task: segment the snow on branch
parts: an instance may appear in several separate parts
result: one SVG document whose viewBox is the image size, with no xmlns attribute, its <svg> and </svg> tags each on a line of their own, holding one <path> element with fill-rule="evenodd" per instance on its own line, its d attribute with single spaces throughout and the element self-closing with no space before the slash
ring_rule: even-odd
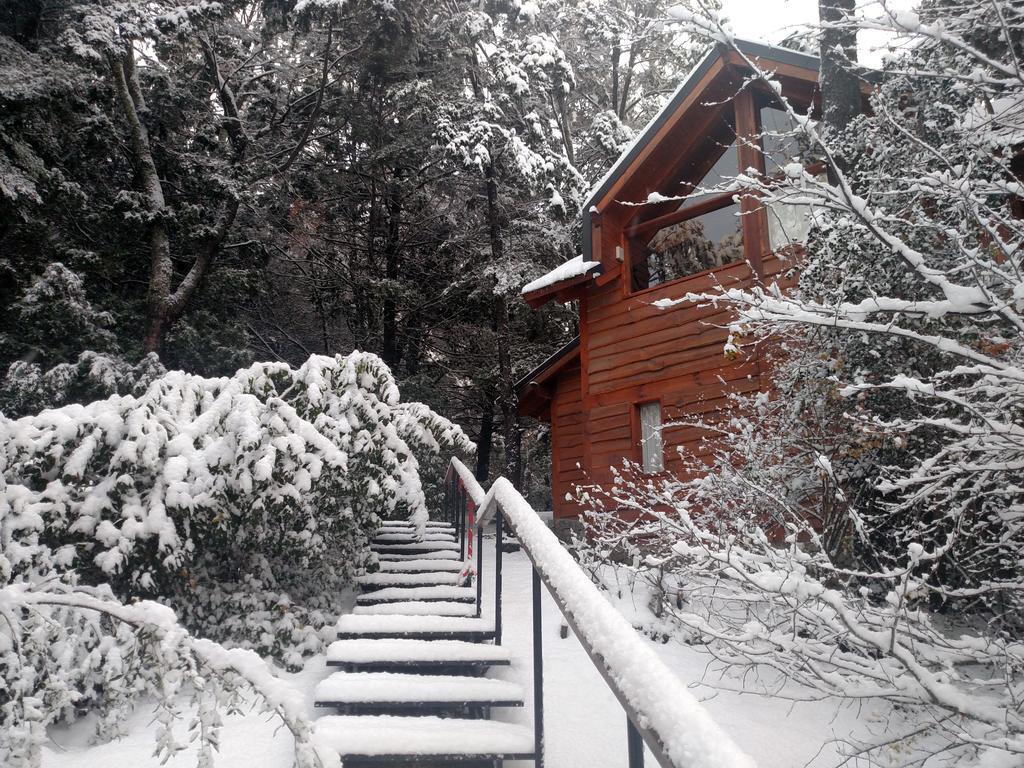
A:
<svg viewBox="0 0 1024 768">
<path fill-rule="evenodd" d="M 24 582 L 0 587 L 0 613 L 8 622 L 0 638 L 6 639 L 5 655 L 15 655 L 22 667 L 28 666 L 26 656 L 31 650 L 31 620 L 60 621 L 54 610 L 65 609 L 87 617 L 98 614 L 130 627 L 136 641 L 135 651 L 146 658 L 145 683 L 165 704 L 157 716 L 161 723 L 156 756 L 166 759 L 185 746 L 173 740 L 172 725 L 178 714 L 172 699 L 189 683 L 198 706 L 191 728 L 199 734 L 200 765 L 211 765 L 221 723 L 216 708 L 230 706 L 245 689 L 255 695 L 265 709 L 275 714 L 295 738 L 296 768 L 333 768 L 341 765 L 337 752 L 318 744 L 308 719 L 304 694 L 273 674 L 267 663 L 252 651 L 236 648 L 228 649 L 212 641 L 194 638 L 178 622 L 173 610 L 152 600 L 125 604 L 100 591 L 68 587 L 34 589 Z M 20 686 L 14 686 L 15 695 L 3 706 L 8 712 L 20 710 L 18 720 L 0 739 L 0 755 L 6 755 L 12 768 L 38 764 L 42 733 L 39 706 Z M 31 617 L 23 627 L 22 615 Z"/>
<path fill-rule="evenodd" d="M 484 521 L 502 513 L 539 574 L 592 657 L 605 666 L 613 690 L 630 712 L 637 714 L 640 730 L 649 732 L 660 744 L 653 744 L 679 768 L 753 768 L 755 762 L 740 750 L 616 608 L 609 603 L 554 534 L 506 478 L 497 478 L 481 504 L 480 520 Z"/>
<path fill-rule="evenodd" d="M 0 590 L 0 678 L 18 681 L 14 698 L 0 700 L 0 729 L 36 745 L 44 726 L 90 707 L 99 710 L 98 736 L 115 736 L 133 699 L 152 688 L 150 660 L 166 671 L 184 657 L 167 644 L 185 642 L 182 627 L 171 627 L 172 606 L 189 632 L 208 640 L 186 640 L 191 668 L 214 668 L 218 676 L 238 672 L 265 698 L 275 693 L 268 677 L 257 675 L 255 651 L 296 669 L 327 640 L 347 582 L 376 563 L 368 544 L 383 518 L 407 518 L 421 525 L 429 515 L 420 464 L 452 450 L 471 451 L 473 446 L 459 427 L 419 403 L 403 403 L 391 372 L 376 355 L 355 352 L 346 356 L 314 356 L 295 370 L 284 363 L 257 364 L 224 378 L 204 378 L 175 371 L 156 378 L 140 393 L 54 409 L 16 420 L 0 418 Z M 302 731 L 294 706 L 282 697 L 272 707 Z M 82 607 L 121 619 L 121 625 L 82 617 Z M 225 641 L 239 648 L 224 654 L 213 641 Z M 170 718 L 176 707 L 169 697 L 162 708 Z M 158 624 L 164 640 L 148 641 Z M 36 611 L 26 619 L 21 614 L 26 605 Z"/>
</svg>

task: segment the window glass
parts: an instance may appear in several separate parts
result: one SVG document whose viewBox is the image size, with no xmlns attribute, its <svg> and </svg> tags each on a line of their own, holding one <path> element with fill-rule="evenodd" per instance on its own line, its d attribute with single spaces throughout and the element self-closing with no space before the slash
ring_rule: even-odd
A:
<svg viewBox="0 0 1024 768">
<path fill-rule="evenodd" d="M 771 249 L 776 251 L 797 243 L 805 243 L 808 234 L 810 223 L 810 212 L 807 205 L 788 204 L 779 201 L 766 204 L 769 240 Z"/>
<path fill-rule="evenodd" d="M 717 187 L 722 187 L 732 181 L 738 173 L 738 142 L 734 140 L 725 150 L 709 171 L 700 179 L 694 179 L 690 176 L 691 183 L 698 187 L 692 194 L 688 195 L 678 209 L 684 209 L 692 206 L 702 201 L 708 193 L 715 193 Z M 690 173 L 694 174 L 694 169 L 691 165 Z M 719 145 L 718 151 L 722 151 Z"/>
<path fill-rule="evenodd" d="M 789 163 L 798 160 L 806 167 L 817 160 L 805 136 L 791 116 L 783 110 L 768 106 L 760 109 L 763 144 L 768 175 L 776 174 Z M 797 243 L 806 242 L 810 223 L 810 211 L 806 205 L 787 204 L 781 201 L 766 205 L 770 247 L 775 251 Z"/>
<path fill-rule="evenodd" d="M 660 471 L 664 469 L 661 410 L 659 402 L 640 404 L 639 409 L 639 417 L 641 432 L 642 466 L 644 472 L 651 473 Z"/>
<path fill-rule="evenodd" d="M 765 168 L 769 175 L 777 173 L 787 164 L 798 158 L 805 164 L 812 161 L 809 143 L 795 121 L 785 110 L 767 106 L 760 109 L 760 117 L 762 136 L 762 144 L 765 156 Z"/>
<path fill-rule="evenodd" d="M 631 257 L 633 290 L 641 290 L 708 269 L 744 259 L 739 205 L 728 201 L 724 207 L 700 216 L 660 229 L 644 243 L 635 242 Z"/>
</svg>

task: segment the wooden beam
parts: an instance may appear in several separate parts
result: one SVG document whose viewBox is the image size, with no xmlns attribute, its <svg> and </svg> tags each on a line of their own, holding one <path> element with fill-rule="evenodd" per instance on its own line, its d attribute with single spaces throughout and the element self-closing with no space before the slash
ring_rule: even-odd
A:
<svg viewBox="0 0 1024 768">
<path fill-rule="evenodd" d="M 739 172 L 744 173 L 753 168 L 757 174 L 763 177 L 766 173 L 764 156 L 760 137 L 760 120 L 753 93 L 750 89 L 744 89 L 734 99 L 736 119 L 736 131 L 739 138 Z M 745 255 L 759 278 L 763 275 L 763 260 L 770 250 L 766 213 L 762 202 L 755 194 L 741 195 L 740 202 L 741 223 Z"/>
<path fill-rule="evenodd" d="M 636 169 L 644 164 L 667 136 L 671 135 L 677 128 L 678 124 L 690 108 L 704 97 L 704 92 L 722 71 L 724 66 L 723 61 L 719 58 L 709 68 L 695 85 L 689 95 L 677 109 L 675 115 L 664 123 L 654 136 L 645 142 L 645 147 L 627 168 L 622 169 L 616 181 L 608 190 L 602 198 L 594 203 L 600 210 L 604 211 L 608 203 L 618 197 L 624 185 L 635 176 Z"/>
<path fill-rule="evenodd" d="M 686 208 L 648 220 L 644 220 L 631 225 L 626 234 L 631 238 L 635 238 L 653 234 L 666 227 L 713 212 L 732 204 L 734 197 L 743 192 L 727 192 L 709 196 L 697 203 Z"/>
<path fill-rule="evenodd" d="M 753 57 L 754 64 L 764 70 L 771 71 L 777 79 L 790 78 L 800 81 L 818 83 L 818 69 L 805 67 L 765 59 L 761 57 Z M 731 65 L 749 72 L 749 67 L 745 58 L 734 50 L 728 50 L 725 55 L 725 60 Z"/>
</svg>

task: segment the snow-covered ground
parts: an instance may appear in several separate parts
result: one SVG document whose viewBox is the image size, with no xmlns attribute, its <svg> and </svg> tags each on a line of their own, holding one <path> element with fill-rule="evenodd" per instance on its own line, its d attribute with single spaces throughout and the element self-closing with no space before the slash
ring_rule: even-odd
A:
<svg viewBox="0 0 1024 768">
<path fill-rule="evenodd" d="M 683 683 L 690 685 L 693 693 L 704 700 L 715 721 L 763 768 L 796 768 L 807 765 L 832 766 L 839 762 L 836 749 L 825 743 L 835 736 L 849 736 L 854 730 L 864 735 L 864 723 L 871 717 L 870 707 L 840 711 L 826 703 L 795 703 L 713 688 L 701 684 L 711 657 L 692 647 L 676 642 L 665 643 L 650 642 Z M 570 632 L 568 639 L 560 639 L 561 613 L 544 589 L 543 612 L 546 758 L 549 765 L 576 768 L 621 768 L 626 762 L 626 719 L 623 711 L 584 650 Z M 504 644 L 516 653 L 521 665 L 493 674 L 518 678 L 532 692 L 531 568 L 524 553 L 505 554 L 503 573 L 506 626 Z M 527 708 L 515 711 L 510 720 L 532 723 L 532 693 L 528 693 Z M 649 752 L 644 764 L 657 766 Z M 731 683 L 716 676 L 710 682 Z"/>
<path fill-rule="evenodd" d="M 714 688 L 702 682 L 711 657 L 694 648 L 676 642 L 650 643 L 675 672 L 705 703 L 713 717 L 762 768 L 797 768 L 804 765 L 831 766 L 840 761 L 836 748 L 826 742 L 835 737 L 866 736 L 872 724 L 879 725 L 880 720 L 873 704 L 839 710 L 827 703 L 798 703 L 723 690 L 736 682 L 714 676 L 707 683 L 721 684 Z M 565 768 L 620 768 L 626 762 L 626 733 L 624 713 L 575 637 L 560 639 L 561 613 L 545 590 L 543 608 L 544 638 L 546 763 Z M 128 725 L 128 736 L 114 742 L 91 746 L 89 722 L 54 730 L 42 764 L 48 768 L 97 768 L 158 766 L 153 754 L 155 727 L 149 707 L 141 706 Z M 496 710 L 496 719 L 532 724 L 531 568 L 525 554 L 518 552 L 504 555 L 504 644 L 516 654 L 516 663 L 507 669 L 498 668 L 490 674 L 521 683 L 527 691 L 527 706 L 522 709 Z M 218 765 L 222 768 L 292 768 L 292 736 L 271 717 L 255 710 L 226 716 Z M 313 689 L 327 673 L 322 655 L 309 660 L 303 672 L 281 675 L 306 694 L 313 718 L 331 712 L 313 709 Z M 485 605 L 490 608 L 493 596 L 493 540 L 485 539 Z M 196 765 L 195 750 L 186 749 L 166 764 L 174 768 Z M 186 722 L 181 723 L 182 741 L 187 744 Z M 649 754 L 647 765 L 657 765 Z"/>
</svg>

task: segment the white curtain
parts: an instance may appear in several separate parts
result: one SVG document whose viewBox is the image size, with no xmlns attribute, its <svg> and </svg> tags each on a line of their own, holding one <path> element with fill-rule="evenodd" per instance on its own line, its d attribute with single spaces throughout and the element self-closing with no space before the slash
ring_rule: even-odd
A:
<svg viewBox="0 0 1024 768">
<path fill-rule="evenodd" d="M 648 472 L 658 472 L 664 469 L 662 433 L 661 435 L 662 425 L 660 403 L 654 402 L 640 405 L 639 410 L 641 433 L 642 459 L 643 471 Z"/>
</svg>

